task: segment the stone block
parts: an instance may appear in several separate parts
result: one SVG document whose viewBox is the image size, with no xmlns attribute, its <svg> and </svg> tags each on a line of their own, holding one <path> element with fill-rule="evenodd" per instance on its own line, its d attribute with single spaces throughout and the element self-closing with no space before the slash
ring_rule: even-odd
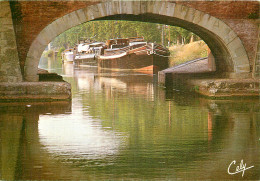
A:
<svg viewBox="0 0 260 181">
<path fill-rule="evenodd" d="M 13 63 L 17 63 L 17 65 L 19 61 L 18 60 L 18 53 L 15 48 L 8 48 L 8 46 L 5 52 L 7 60 L 8 58 L 8 63 L 13 64 Z"/>
<path fill-rule="evenodd" d="M 1 47 L 14 48 L 16 47 L 16 43 L 14 39 L 11 39 L 7 40 L 0 40 L 0 45 Z"/>
<path fill-rule="evenodd" d="M 106 4 L 106 10 L 109 15 L 121 14 L 121 6 L 119 1 L 114 1 L 110 3 L 106 3 L 105 6 Z"/>
<path fill-rule="evenodd" d="M 3 31 L 4 40 L 9 40 L 7 41 L 11 40 L 15 40 L 15 37 L 13 36 L 15 36 L 13 31 L 5 31 L 4 33 Z"/>
<path fill-rule="evenodd" d="M 61 28 L 62 26 L 58 23 L 61 22 L 57 20 L 53 22 L 48 26 L 52 26 L 54 30 L 56 33 L 54 33 L 58 35 L 57 36 L 65 31 Z"/>
<path fill-rule="evenodd" d="M 1 11 L 2 9 L 5 10 L 9 11 L 10 9 L 10 5 L 9 1 L 1 1 L 0 4 Z"/>
<path fill-rule="evenodd" d="M 134 6 L 133 8 L 133 2 L 131 1 L 121 1 L 125 3 L 122 4 L 124 4 L 124 8 L 121 10 L 125 10 L 123 12 L 126 14 L 134 14 L 134 9 L 133 11 Z"/>
<path fill-rule="evenodd" d="M 76 11 L 76 16 L 77 14 L 80 23 L 83 23 L 87 21 L 86 17 L 83 10 L 81 9 Z M 99 7 L 102 5 L 98 6 Z M 101 12 L 101 9 L 100 10 Z"/>
<path fill-rule="evenodd" d="M 159 9 L 158 14 L 163 15 L 165 15 L 166 11 L 167 13 L 166 8 L 166 2 L 162 2 L 160 7 L 158 7 L 158 11 Z"/>
<path fill-rule="evenodd" d="M 13 24 L 12 19 L 11 17 L 0 17 L 0 24 L 5 25 L 12 25 Z"/>
<path fill-rule="evenodd" d="M 236 38 L 237 38 L 237 36 L 232 29 L 229 28 L 229 32 L 227 32 L 227 33 L 223 35 L 223 39 L 226 44 L 228 44 Z"/>
<path fill-rule="evenodd" d="M 0 17 L 6 17 L 11 18 L 12 16 L 11 17 L 11 12 L 9 7 L 2 7 L 0 4 L 0 9 L 1 9 L 0 13 Z M 2 2 L 1 3 L 2 5 Z"/>
<path fill-rule="evenodd" d="M 54 92 L 52 92 L 53 86 L 49 86 L 48 84 L 36 84 L 32 86 L 27 86 L 26 88 L 26 92 L 30 94 L 31 95 L 37 95 L 46 94 L 50 94 Z"/>
<path fill-rule="evenodd" d="M 85 11 L 86 18 L 88 21 L 96 19 L 95 18 L 94 12 L 90 9 L 90 8 L 89 6 Z"/>
<path fill-rule="evenodd" d="M 46 32 L 46 36 L 42 38 L 44 38 L 46 40 L 44 45 L 46 45 L 46 46 L 58 35 L 54 28 L 56 27 L 54 26 L 48 25 L 50 26 L 45 27 Z M 68 20 L 68 24 L 71 24 L 69 22 Z M 68 18 L 68 16 L 65 17 Z"/>
<path fill-rule="evenodd" d="M 115 3 L 117 2 L 113 2 L 113 3 L 110 1 L 106 2 L 103 4 L 104 9 L 103 7 L 104 11 L 104 15 L 107 16 L 111 15 L 115 12 L 113 11 L 116 11 L 115 5 L 116 7 Z"/>
<path fill-rule="evenodd" d="M 188 21 L 189 22 L 193 22 L 193 18 L 194 20 L 196 10 L 192 8 L 189 8 L 189 9 L 184 19 Z"/>
<path fill-rule="evenodd" d="M 234 72 L 237 73 L 244 73 L 248 72 L 249 74 L 250 70 L 250 66 L 248 65 L 238 65 L 234 67 Z"/>
<path fill-rule="evenodd" d="M 32 82 L 38 82 L 39 80 L 39 76 L 37 75 L 25 75 L 24 77 L 25 81 Z"/>
<path fill-rule="evenodd" d="M 65 82 L 59 83 L 61 82 L 22 82 L 18 83 L 0 83 L 0 99 L 16 100 L 20 99 L 21 100 L 39 100 L 46 101 L 71 99 L 71 87 L 69 83 Z"/>
<path fill-rule="evenodd" d="M 1 34 L 5 32 L 12 32 L 13 30 L 13 25 L 5 25 L 0 22 L 0 30 Z M 4 36 L 0 36 L 0 39 L 5 39 L 5 37 Z"/>
<path fill-rule="evenodd" d="M 49 39 L 47 27 L 45 28 L 39 33 L 37 37 L 33 42 L 31 46 L 31 48 L 33 44 L 37 45 L 38 44 L 42 45 L 46 46 L 45 45 L 47 46 L 50 41 Z"/>
<path fill-rule="evenodd" d="M 259 73 L 260 73 L 260 65 L 256 65 L 255 71 Z"/>
<path fill-rule="evenodd" d="M 244 47 L 237 47 L 239 48 L 235 49 L 235 53 L 237 57 L 240 57 L 245 55 L 246 53 Z"/>
<path fill-rule="evenodd" d="M 133 1 L 132 4 L 132 14 L 137 15 L 141 14 L 141 2 L 139 1 Z"/>
<path fill-rule="evenodd" d="M 164 15 L 172 17 L 174 14 L 175 6 L 176 4 L 175 3 L 167 2 L 166 6 L 166 10 L 164 14 Z"/>
<path fill-rule="evenodd" d="M 174 13 L 174 17 L 184 20 L 188 12 L 189 8 L 187 6 L 183 6 L 179 4 L 176 4 Z"/>
<path fill-rule="evenodd" d="M 227 76 L 228 78 L 233 79 L 243 79 L 250 78 L 253 76 L 249 73 L 245 72 L 246 73 L 240 72 L 241 73 L 236 72 L 238 73 L 229 73 Z"/>
<path fill-rule="evenodd" d="M 243 56 L 233 58 L 234 67 L 235 66 L 244 65 L 248 65 L 249 67 L 249 63 L 247 55 L 241 55 Z"/>
<path fill-rule="evenodd" d="M 42 46 L 38 48 L 36 48 L 38 49 L 34 48 L 31 50 L 30 51 L 28 54 L 28 56 L 33 57 L 34 57 L 34 59 L 35 61 L 40 59 L 41 56 L 46 46 Z"/>
<path fill-rule="evenodd" d="M 198 24 L 201 20 L 205 13 L 204 13 L 200 11 L 196 10 L 194 14 L 194 17 L 192 22 L 195 24 Z"/>
<path fill-rule="evenodd" d="M 98 4 L 97 7 L 100 13 L 101 17 L 104 17 L 105 15 L 105 10 L 103 4 Z"/>
<path fill-rule="evenodd" d="M 175 5 L 174 15 L 173 16 L 177 18 L 181 19 L 182 11 L 182 5 L 178 4 Z"/>
<path fill-rule="evenodd" d="M 41 41 L 40 37 L 37 37 L 37 39 L 35 39 L 33 43 L 31 45 L 27 55 L 28 57 L 32 57 L 33 56 L 32 53 L 33 55 L 33 50 L 36 49 L 37 49 L 44 46 L 45 45 L 40 42 Z"/>
<path fill-rule="evenodd" d="M 126 1 L 118 1 L 117 3 L 113 3 L 113 13 L 118 14 L 127 14 L 127 8 Z"/>
<path fill-rule="evenodd" d="M 38 62 L 39 60 L 37 58 L 33 57 L 28 57 L 28 55 L 25 63 L 24 71 L 25 69 L 25 74 L 30 75 L 36 75 L 38 71 Z"/>
<path fill-rule="evenodd" d="M 155 1 L 147 1 L 146 4 L 147 5 L 146 8 L 146 13 L 153 13 L 153 12 Z M 142 8 L 145 9 L 145 6 Z"/>
<path fill-rule="evenodd" d="M 240 39 L 237 37 L 227 45 L 227 47 L 230 51 L 233 58 L 240 57 L 238 56 L 243 56 L 247 55 L 245 50 Z"/>
<path fill-rule="evenodd" d="M 66 30 L 70 28 L 71 28 L 69 24 L 68 19 L 65 17 L 68 15 L 63 16 L 63 17 L 59 19 L 60 28 L 65 31 Z M 88 18 L 88 15 L 86 15 L 86 18 Z"/>
<path fill-rule="evenodd" d="M 202 21 L 199 22 L 199 26 L 200 25 L 204 27 L 213 32 L 217 32 L 218 30 L 218 25 L 220 24 L 218 24 L 220 20 L 212 16 L 206 14 L 202 17 Z"/>
<path fill-rule="evenodd" d="M 93 20 L 93 19 L 101 17 L 101 14 L 99 10 L 96 6 L 97 5 L 92 5 L 94 6 L 90 6 L 88 7 L 88 11 L 87 15 L 88 13 L 88 18 L 89 20 Z"/>
<path fill-rule="evenodd" d="M 220 37 L 221 37 L 222 40 L 224 40 L 225 44 L 229 44 L 231 42 L 236 38 L 237 38 L 237 36 L 232 30 L 232 29 L 223 22 L 219 20 L 217 20 L 213 27 L 211 29 L 214 33 Z"/>
<path fill-rule="evenodd" d="M 161 9 L 162 5 L 160 1 L 155 1 L 153 6 L 152 13 L 155 14 L 159 14 L 159 10 Z"/>
<path fill-rule="evenodd" d="M 198 25 L 203 27 L 207 29 L 208 29 L 208 25 L 209 27 L 210 25 L 209 21 L 211 16 L 208 14 L 204 14 L 201 18 L 201 19 L 198 23 Z M 212 21 L 211 23 L 213 23 Z"/>
<path fill-rule="evenodd" d="M 147 12 L 148 3 L 143 1 L 141 1 L 140 4 L 140 13 L 143 14 L 147 13 L 148 11 Z"/>
<path fill-rule="evenodd" d="M 69 16 L 65 17 L 69 19 L 67 20 L 69 23 L 70 27 L 73 27 L 78 25 L 81 24 L 81 23 L 76 13 L 77 12 L 73 12 L 69 14 L 67 15 Z M 54 31 L 56 35 L 55 38 L 57 36 L 56 29 L 54 29 Z M 53 28 L 55 27 L 50 27 Z"/>
</svg>

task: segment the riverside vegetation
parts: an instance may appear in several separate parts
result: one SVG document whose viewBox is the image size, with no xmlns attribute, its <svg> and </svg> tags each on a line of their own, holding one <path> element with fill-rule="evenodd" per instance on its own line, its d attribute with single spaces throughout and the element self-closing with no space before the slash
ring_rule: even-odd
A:
<svg viewBox="0 0 260 181">
<path fill-rule="evenodd" d="M 74 47 L 81 40 L 87 40 L 102 41 L 104 42 L 109 39 L 118 38 L 132 37 L 139 36 L 143 36 L 146 41 L 152 42 L 156 42 L 168 47 L 171 53 L 170 58 L 170 65 L 172 66 L 180 64 L 193 59 L 205 57 L 207 56 L 207 45 L 196 35 L 189 31 L 179 27 L 173 26 L 164 25 L 152 23 L 131 21 L 124 21 L 106 20 L 104 21 L 94 21 L 81 24 L 68 30 L 61 34 L 52 41 L 52 48 L 58 51 L 57 57 L 60 57 L 62 51 L 68 48 Z M 49 56 L 53 53 L 50 50 L 45 52 L 45 57 Z"/>
<path fill-rule="evenodd" d="M 146 41 L 152 42 L 156 42 L 165 45 L 163 46 L 168 46 L 174 44 L 186 44 L 200 39 L 199 37 L 191 32 L 179 27 L 158 24 L 152 23 L 132 21 L 123 21 L 107 20 L 102 21 L 93 21 L 81 24 L 72 28 L 68 30 L 56 37 L 52 43 L 53 48 L 60 48 L 62 47 L 67 48 L 75 46 L 80 40 L 86 40 L 86 39 L 98 41 L 102 41 L 104 42 L 109 39 L 119 38 L 134 37 L 143 36 Z"/>
<path fill-rule="evenodd" d="M 179 64 L 184 63 L 188 61 L 200 58 L 206 57 L 208 56 L 207 53 L 208 47 L 204 41 L 197 41 L 188 44 L 182 45 L 174 45 L 170 47 L 169 48 L 171 55 L 169 56 L 171 56 L 169 60 L 170 62 L 170 66 L 174 66 Z"/>
</svg>

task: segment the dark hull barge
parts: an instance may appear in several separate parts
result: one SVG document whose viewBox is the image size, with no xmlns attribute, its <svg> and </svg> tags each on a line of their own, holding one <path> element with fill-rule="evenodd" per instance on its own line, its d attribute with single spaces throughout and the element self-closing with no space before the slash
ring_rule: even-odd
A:
<svg viewBox="0 0 260 181">
<path fill-rule="evenodd" d="M 161 70 L 168 68 L 168 61 L 169 51 L 161 45 L 155 43 L 139 42 L 130 42 L 127 46 L 116 48 L 105 49 L 98 57 L 98 67 L 105 69 L 111 69 L 117 71 L 135 71 L 147 73 L 156 73 Z"/>
</svg>

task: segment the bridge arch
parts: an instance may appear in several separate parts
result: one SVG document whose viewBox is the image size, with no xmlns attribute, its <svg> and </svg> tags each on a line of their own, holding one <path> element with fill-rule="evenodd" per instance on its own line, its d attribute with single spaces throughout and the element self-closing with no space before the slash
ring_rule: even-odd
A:
<svg viewBox="0 0 260 181">
<path fill-rule="evenodd" d="M 77 10 L 62 17 L 54 21 L 43 29 L 34 40 L 30 47 L 26 58 L 24 72 L 24 79 L 27 81 L 38 81 L 38 77 L 37 72 L 40 58 L 46 46 L 57 36 L 63 32 L 73 27 L 86 22 L 94 20 L 103 20 L 107 19 L 124 20 L 134 20 L 139 21 L 159 23 L 178 26 L 182 27 L 193 32 L 202 38 L 207 43 L 215 58 L 216 64 L 217 74 L 234 77 L 238 74 L 249 76 L 250 74 L 250 67 L 248 57 L 245 49 L 240 39 L 232 29 L 222 21 L 210 15 L 195 9 L 177 3 L 156 1 L 108 1 Z"/>
</svg>

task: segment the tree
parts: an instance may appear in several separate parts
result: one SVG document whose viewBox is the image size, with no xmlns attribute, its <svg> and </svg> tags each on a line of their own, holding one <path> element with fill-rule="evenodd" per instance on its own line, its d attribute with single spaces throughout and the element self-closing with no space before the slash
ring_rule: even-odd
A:
<svg viewBox="0 0 260 181">
<path fill-rule="evenodd" d="M 134 21 L 128 21 L 102 20 L 100 21 L 93 21 L 81 24 L 68 30 L 56 37 L 52 43 L 53 46 L 58 48 L 62 47 L 67 48 L 75 46 L 79 40 L 90 40 L 101 41 L 105 42 L 106 40 L 116 38 L 123 38 L 139 36 L 143 36 L 146 41 L 153 42 L 163 42 L 165 46 L 168 42 L 176 44 L 180 43 L 185 44 L 200 38 L 191 32 L 179 27 L 166 25 L 160 25 L 153 23 L 142 22 Z M 163 41 L 167 39 L 168 41 Z"/>
</svg>

